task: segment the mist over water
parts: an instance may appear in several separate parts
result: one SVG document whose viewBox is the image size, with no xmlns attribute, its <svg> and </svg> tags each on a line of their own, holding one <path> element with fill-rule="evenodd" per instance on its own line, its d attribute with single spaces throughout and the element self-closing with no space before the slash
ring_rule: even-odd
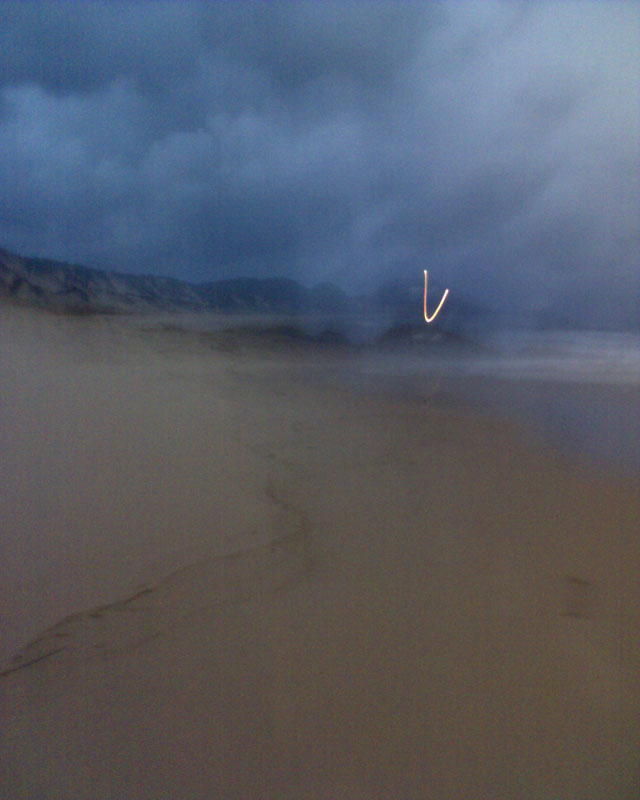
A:
<svg viewBox="0 0 640 800">
<path fill-rule="evenodd" d="M 298 315 L 287 317 L 270 314 L 155 315 L 140 325 L 144 330 L 167 326 L 194 332 L 211 332 L 240 327 L 267 329 L 287 325 L 315 337 L 327 330 L 341 335 L 359 350 L 354 363 L 350 358 L 344 370 L 346 379 L 429 397 L 432 393 L 454 397 L 482 410 L 506 412 L 512 419 L 531 427 L 560 449 L 597 465 L 640 473 L 640 333 L 573 330 L 534 330 L 527 328 L 472 326 L 453 337 L 435 327 L 413 320 L 387 350 L 384 339 L 402 324 L 391 312 L 378 314 Z M 311 359 L 308 366 L 314 370 L 334 368 Z"/>
<path fill-rule="evenodd" d="M 483 409 L 505 411 L 513 419 L 533 428 L 561 450 L 595 464 L 640 473 L 640 334 L 587 331 L 503 331 L 486 337 L 482 349 L 462 351 L 444 346 L 431 354 L 402 353 L 371 356 L 363 360 L 361 368 L 364 379 L 394 383 L 412 392 L 446 394 Z"/>
<path fill-rule="evenodd" d="M 344 370 L 346 379 L 418 395 L 447 395 L 483 410 L 506 412 L 514 420 L 528 426 L 572 457 L 578 457 L 596 465 L 640 473 L 640 333 L 574 330 L 540 330 L 500 327 L 463 330 L 459 340 L 424 324 L 412 323 L 389 350 L 377 346 L 400 324 L 392 313 L 283 317 L 279 315 L 156 315 L 141 327 L 153 329 L 163 325 L 177 326 L 193 332 L 216 331 L 239 327 L 267 328 L 288 325 L 314 337 L 327 330 L 339 334 L 359 350 L 355 364 L 350 358 Z M 308 365 L 315 370 L 329 368 L 311 360 Z"/>
<path fill-rule="evenodd" d="M 626 332 L 577 331 L 524 331 L 496 334 L 487 341 L 497 352 L 496 356 L 475 359 L 473 364 L 467 365 L 468 371 L 477 374 L 567 382 L 636 385 L 640 385 L 640 335 Z"/>
</svg>

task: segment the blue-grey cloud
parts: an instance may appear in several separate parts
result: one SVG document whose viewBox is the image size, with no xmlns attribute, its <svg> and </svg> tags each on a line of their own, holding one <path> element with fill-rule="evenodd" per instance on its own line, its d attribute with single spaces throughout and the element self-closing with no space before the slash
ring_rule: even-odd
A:
<svg viewBox="0 0 640 800">
<path fill-rule="evenodd" d="M 234 274 L 287 274 L 308 282 L 331 279 L 353 289 L 396 275 L 417 275 L 428 267 L 446 285 L 489 302 L 563 310 L 575 286 L 574 317 L 597 306 L 603 323 L 639 324 L 640 114 L 640 10 L 636 2 L 585 3 L 386 3 L 4 3 L 0 50 L 0 244 L 17 251 L 135 272 L 153 272 L 203 280 Z"/>
</svg>

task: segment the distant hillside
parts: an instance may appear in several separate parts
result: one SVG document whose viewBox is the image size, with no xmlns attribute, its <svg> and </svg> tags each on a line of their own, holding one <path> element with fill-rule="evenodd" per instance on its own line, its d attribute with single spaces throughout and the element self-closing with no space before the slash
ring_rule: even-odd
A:
<svg viewBox="0 0 640 800">
<path fill-rule="evenodd" d="M 46 259 L 21 257 L 0 248 L 0 297 L 52 310 L 75 313 L 111 313 L 157 311 L 237 311 L 271 313 L 339 313 L 349 310 L 349 297 L 340 289 L 330 284 L 322 284 L 310 289 L 288 278 L 239 278 L 198 284 L 167 277 L 134 275 L 102 271 Z"/>
<path fill-rule="evenodd" d="M 423 301 L 421 276 L 415 281 L 391 279 L 367 295 L 351 297 L 335 285 L 324 283 L 308 288 L 289 278 L 236 278 L 198 284 L 167 277 L 135 275 L 103 271 L 46 259 L 22 257 L 0 249 L 0 299 L 63 313 L 86 314 L 96 313 L 195 312 L 250 313 L 305 317 L 316 315 L 324 319 L 328 330 L 361 342 L 377 342 L 386 349 L 408 346 L 412 348 L 430 347 L 436 341 L 461 342 L 474 337 L 473 326 L 481 312 L 458 297 L 449 297 L 437 321 L 427 329 L 422 316 Z M 442 290 L 435 281 L 429 292 L 436 302 Z M 363 320 L 365 326 L 354 331 Z"/>
</svg>

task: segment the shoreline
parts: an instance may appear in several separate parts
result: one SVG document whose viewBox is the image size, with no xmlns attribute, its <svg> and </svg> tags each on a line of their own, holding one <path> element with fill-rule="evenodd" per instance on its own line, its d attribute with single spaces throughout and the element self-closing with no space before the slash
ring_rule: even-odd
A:
<svg viewBox="0 0 640 800">
<path fill-rule="evenodd" d="M 6 797 L 130 798 L 181 797 L 350 798 L 500 796 L 626 798 L 639 783 L 632 744 L 640 735 L 640 665 L 637 521 L 640 507 L 637 484 L 561 455 L 498 414 L 477 414 L 444 390 L 416 394 L 345 385 L 333 362 L 319 362 L 316 369 L 277 350 L 265 360 L 253 346 L 233 355 L 199 348 L 173 332 L 141 337 L 132 330 L 71 323 L 63 335 L 58 326 L 23 317 L 4 340 L 2 368 L 15 379 L 1 391 L 13 426 L 3 434 L 11 469 L 0 512 L 14 539 L 3 542 L 12 598 L 29 615 L 46 599 L 53 620 L 37 628 L 11 673 L 0 676 L 2 788 Z M 32 598 L 20 588 L 29 570 L 41 571 Z M 53 600 L 68 609 L 56 617 Z"/>
</svg>

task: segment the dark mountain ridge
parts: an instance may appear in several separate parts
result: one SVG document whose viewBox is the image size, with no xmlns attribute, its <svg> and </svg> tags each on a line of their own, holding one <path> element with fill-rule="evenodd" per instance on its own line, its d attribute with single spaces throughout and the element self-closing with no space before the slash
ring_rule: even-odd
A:
<svg viewBox="0 0 640 800">
<path fill-rule="evenodd" d="M 197 284 L 175 278 L 104 271 L 47 259 L 24 257 L 0 249 L 0 296 L 22 303 L 52 310 L 80 313 L 112 313 L 158 311 L 202 311 L 291 313 L 300 312 L 338 313 L 349 310 L 349 298 L 341 289 L 327 283 L 309 289 L 290 278 L 235 278 Z"/>
<path fill-rule="evenodd" d="M 478 310 L 459 297 L 449 298 L 436 323 L 427 327 L 422 316 L 422 288 L 420 277 L 415 281 L 390 279 L 367 295 L 351 296 L 333 284 L 323 283 L 309 288 L 290 278 L 280 277 L 260 278 L 240 277 L 202 283 L 193 283 L 175 278 L 105 271 L 43 258 L 22 257 L 0 248 L 0 299 L 62 313 L 87 314 L 99 313 L 208 312 L 291 316 L 300 320 L 297 324 L 301 331 L 314 334 L 330 331 L 363 343 L 378 341 L 388 347 L 401 346 L 403 342 L 413 347 L 438 340 L 443 334 L 448 341 L 467 338 L 469 323 L 482 316 Z M 429 288 L 432 307 L 442 295 L 442 290 L 435 281 Z M 361 322 L 367 332 L 364 336 L 354 333 Z M 315 329 L 312 319 L 320 319 L 321 329 Z"/>
</svg>

